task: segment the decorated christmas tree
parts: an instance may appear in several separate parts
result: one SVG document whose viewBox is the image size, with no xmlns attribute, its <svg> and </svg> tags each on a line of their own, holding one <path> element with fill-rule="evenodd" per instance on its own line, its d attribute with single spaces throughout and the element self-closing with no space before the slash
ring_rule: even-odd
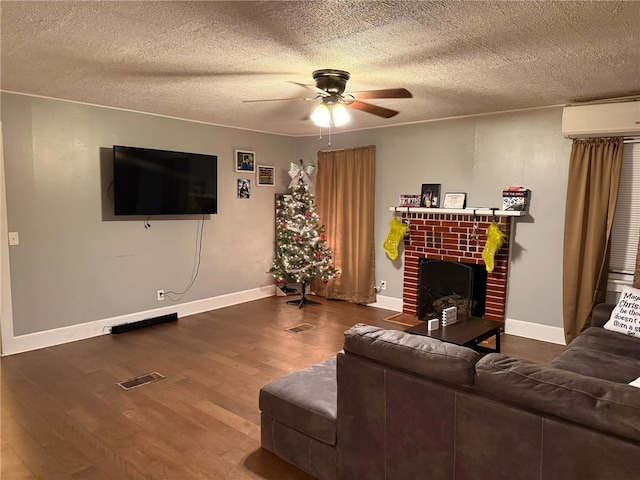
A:
<svg viewBox="0 0 640 480">
<path fill-rule="evenodd" d="M 307 175 L 298 175 L 291 196 L 286 196 L 280 201 L 276 223 L 276 233 L 278 250 L 269 273 L 273 274 L 278 284 L 282 284 L 288 277 L 302 284 L 302 296 L 300 300 L 288 302 L 298 304 L 300 308 L 304 303 L 317 303 L 310 300 L 306 297 L 306 286 L 315 279 L 321 279 L 325 282 L 334 277 L 337 272 L 332 263 L 331 252 L 327 247 L 324 232 L 324 227 L 318 225 L 318 217 L 313 204 L 313 197 L 308 190 Z"/>
</svg>

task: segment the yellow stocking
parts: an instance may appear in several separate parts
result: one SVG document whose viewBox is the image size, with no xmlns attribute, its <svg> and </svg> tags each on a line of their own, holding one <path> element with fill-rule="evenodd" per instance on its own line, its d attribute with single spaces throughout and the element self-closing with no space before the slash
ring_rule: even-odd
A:
<svg viewBox="0 0 640 480">
<path fill-rule="evenodd" d="M 496 253 L 501 247 L 505 238 L 505 234 L 500 229 L 498 225 L 494 222 L 487 228 L 487 240 L 481 256 L 485 262 L 487 272 L 491 273 L 494 269 L 495 263 L 494 257 Z"/>
<path fill-rule="evenodd" d="M 399 244 L 401 240 L 407 232 L 408 226 L 403 223 L 395 217 L 390 221 L 390 230 L 383 244 L 383 248 L 390 258 L 394 261 L 398 256 L 398 250 Z"/>
</svg>

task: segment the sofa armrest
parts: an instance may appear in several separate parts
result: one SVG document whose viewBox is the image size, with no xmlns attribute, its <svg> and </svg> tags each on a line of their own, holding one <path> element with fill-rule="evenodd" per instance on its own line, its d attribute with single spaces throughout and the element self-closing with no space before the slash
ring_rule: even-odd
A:
<svg viewBox="0 0 640 480">
<path fill-rule="evenodd" d="M 476 364 L 476 380 L 473 388 L 500 400 L 528 409 L 532 409 L 561 418 L 605 432 L 640 442 L 640 390 L 632 386 L 587 376 L 572 372 L 539 365 L 497 354 L 489 354 Z"/>
<path fill-rule="evenodd" d="M 615 306 L 615 304 L 602 303 L 595 306 L 592 311 L 592 315 L 590 325 L 592 327 L 603 327 L 606 322 L 608 321 Z"/>
</svg>

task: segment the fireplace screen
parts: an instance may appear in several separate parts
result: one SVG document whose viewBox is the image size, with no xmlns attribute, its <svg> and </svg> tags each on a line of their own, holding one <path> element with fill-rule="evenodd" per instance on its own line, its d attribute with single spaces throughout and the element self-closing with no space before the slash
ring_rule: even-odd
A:
<svg viewBox="0 0 640 480">
<path fill-rule="evenodd" d="M 419 265 L 418 306 L 418 319 L 425 320 L 442 317 L 442 310 L 451 307 L 457 307 L 458 315 L 458 320 L 467 320 L 470 316 L 483 317 L 485 308 L 487 275 L 484 265 L 477 265 L 426 259 L 422 258 Z"/>
</svg>

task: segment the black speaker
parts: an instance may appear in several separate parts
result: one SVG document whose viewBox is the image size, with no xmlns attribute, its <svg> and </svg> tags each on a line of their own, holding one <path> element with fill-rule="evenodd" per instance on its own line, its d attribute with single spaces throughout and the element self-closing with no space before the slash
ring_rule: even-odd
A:
<svg viewBox="0 0 640 480">
<path fill-rule="evenodd" d="M 172 321 L 177 321 L 178 318 L 177 313 L 173 313 L 161 316 L 142 320 L 134 322 L 117 325 L 111 327 L 111 334 L 118 334 L 163 323 L 166 323 Z"/>
</svg>

